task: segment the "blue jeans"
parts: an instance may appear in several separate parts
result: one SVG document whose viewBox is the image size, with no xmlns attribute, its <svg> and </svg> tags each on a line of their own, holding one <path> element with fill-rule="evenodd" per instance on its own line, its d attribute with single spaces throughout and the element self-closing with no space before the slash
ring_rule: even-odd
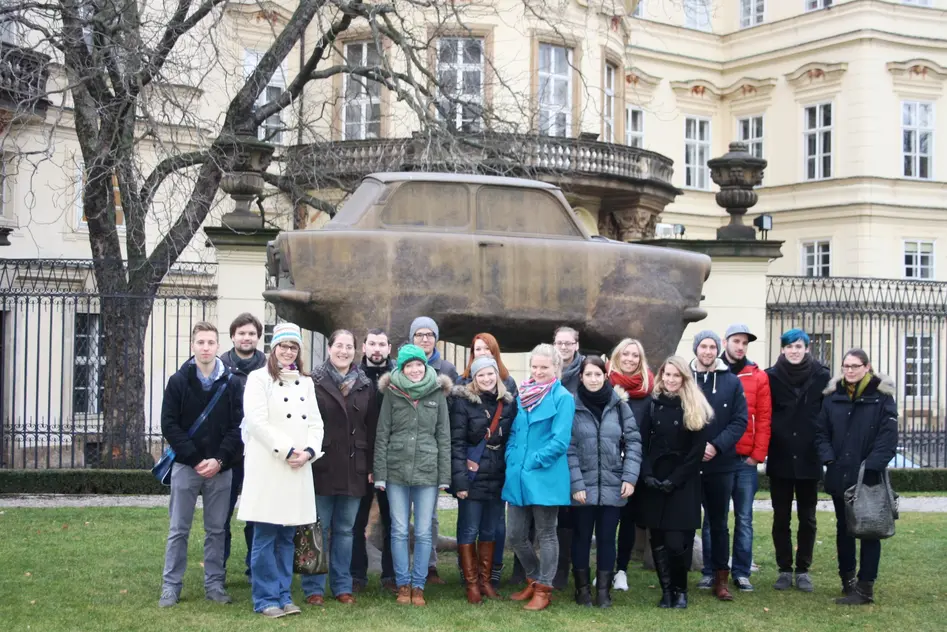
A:
<svg viewBox="0 0 947 632">
<path fill-rule="evenodd" d="M 734 509 L 735 530 L 733 540 L 732 566 L 731 571 L 734 577 L 750 577 L 753 554 L 753 500 L 758 488 L 758 475 L 756 465 L 751 466 L 741 462 L 740 467 L 735 471 L 732 496 Z"/>
<path fill-rule="evenodd" d="M 353 530 L 362 498 L 347 496 L 324 496 L 316 495 L 317 513 L 322 524 L 323 542 L 329 545 L 329 563 L 330 585 L 332 594 L 337 597 L 344 594 L 351 594 L 353 581 L 351 573 L 351 564 L 353 545 Z M 326 574 L 312 575 L 302 574 L 301 584 L 307 598 L 312 595 L 325 595 Z"/>
<path fill-rule="evenodd" d="M 254 526 L 253 550 L 251 556 L 251 592 L 254 610 L 261 613 L 265 608 L 273 606 L 282 607 L 292 602 L 290 591 L 293 574 L 294 538 L 296 527 L 257 522 Z"/>
<path fill-rule="evenodd" d="M 389 503 L 391 522 L 391 543 L 396 585 L 424 589 L 427 576 L 432 544 L 432 521 L 438 493 L 437 486 L 405 486 L 388 482 L 386 489 Z M 414 509 L 415 539 L 413 565 L 409 571 L 409 526 L 412 504 Z"/>
<path fill-rule="evenodd" d="M 492 501 L 458 500 L 458 544 L 472 544 L 479 540 L 483 542 L 495 542 L 497 525 L 503 513 L 504 505 L 503 500 L 497 499 Z"/>
<path fill-rule="evenodd" d="M 704 510 L 704 527 L 702 531 L 703 559 L 703 575 L 710 576 L 714 571 L 729 570 L 730 542 L 728 519 L 730 500 L 733 495 L 735 472 L 701 474 L 702 494 L 702 502 Z"/>
</svg>

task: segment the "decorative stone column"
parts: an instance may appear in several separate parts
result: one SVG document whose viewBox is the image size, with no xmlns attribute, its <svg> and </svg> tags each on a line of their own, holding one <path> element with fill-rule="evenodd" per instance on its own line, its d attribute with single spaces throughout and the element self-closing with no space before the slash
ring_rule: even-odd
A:
<svg viewBox="0 0 947 632">
<path fill-rule="evenodd" d="M 626 200 L 609 200 L 608 204 L 599 212 L 599 233 L 610 238 L 626 242 L 636 242 L 654 238 L 657 223 L 668 202 L 667 198 L 654 195 L 644 192 L 632 199 Z"/>
</svg>

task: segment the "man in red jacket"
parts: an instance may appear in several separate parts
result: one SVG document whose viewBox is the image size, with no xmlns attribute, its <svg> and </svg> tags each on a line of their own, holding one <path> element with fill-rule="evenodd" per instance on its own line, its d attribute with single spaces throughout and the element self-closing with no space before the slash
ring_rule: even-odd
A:
<svg viewBox="0 0 947 632">
<path fill-rule="evenodd" d="M 726 331 L 724 352 L 721 358 L 741 381 L 744 388 L 748 410 L 747 429 L 735 447 L 742 464 L 734 474 L 733 499 L 735 524 L 731 570 L 734 582 L 741 591 L 749 592 L 754 590 L 749 578 L 751 573 L 753 532 L 753 500 L 758 487 L 757 465 L 766 459 L 770 441 L 772 404 L 768 374 L 756 364 L 746 358 L 748 344 L 758 339 L 744 323 L 730 325 Z M 710 543 L 708 523 L 704 522 L 703 552 L 706 567 L 710 558 Z"/>
</svg>

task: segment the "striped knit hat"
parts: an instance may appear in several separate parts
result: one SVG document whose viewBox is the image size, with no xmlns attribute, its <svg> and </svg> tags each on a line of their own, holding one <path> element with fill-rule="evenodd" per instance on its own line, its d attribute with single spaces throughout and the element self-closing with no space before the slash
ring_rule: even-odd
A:
<svg viewBox="0 0 947 632">
<path fill-rule="evenodd" d="M 300 348 L 302 348 L 302 343 L 301 330 L 297 325 L 290 323 L 280 323 L 274 327 L 274 329 L 271 341 L 271 346 L 274 347 L 283 342 L 289 342 L 294 343 Z"/>
</svg>

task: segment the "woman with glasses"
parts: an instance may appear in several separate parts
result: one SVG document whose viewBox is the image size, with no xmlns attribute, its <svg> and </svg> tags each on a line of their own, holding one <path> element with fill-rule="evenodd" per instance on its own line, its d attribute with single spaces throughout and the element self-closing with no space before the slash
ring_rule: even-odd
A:
<svg viewBox="0 0 947 632">
<path fill-rule="evenodd" d="M 845 354 L 842 365 L 843 376 L 834 378 L 824 391 L 825 397 L 817 420 L 816 445 L 820 459 L 826 467 L 824 489 L 832 496 L 836 516 L 838 565 L 844 596 L 835 601 L 840 605 L 864 605 L 874 602 L 873 586 L 878 574 L 881 549 L 881 540 L 861 539 L 860 563 L 856 581 L 856 539 L 848 534 L 843 496 L 845 491 L 856 483 L 861 465 L 865 467 L 864 482 L 867 486 L 880 484 L 888 463 L 895 457 L 898 437 L 898 412 L 894 397 L 896 392 L 893 380 L 872 370 L 867 354 L 862 349 L 852 349 Z"/>
<path fill-rule="evenodd" d="M 299 326 L 283 322 L 274 328 L 271 353 L 266 367 L 249 373 L 244 393 L 245 480 L 237 519 L 254 522 L 253 549 L 251 553 L 251 591 L 254 610 L 270 619 L 300 613 L 300 608 L 292 602 L 290 592 L 293 570 L 294 538 L 296 526 L 316 523 L 317 515 L 311 464 L 322 455 L 323 423 L 311 379 L 306 376 L 300 355 L 302 340 Z"/>
<path fill-rule="evenodd" d="M 324 542 L 330 543 L 329 570 L 332 594 L 339 603 L 347 605 L 355 604 L 351 566 L 354 527 L 361 499 L 371 490 L 371 468 L 378 411 L 375 386 L 354 361 L 357 341 L 349 330 L 337 330 L 328 337 L 328 360 L 312 372 L 316 398 L 324 423 L 323 457 L 312 467 L 318 514 L 321 518 Z M 301 576 L 302 584 L 308 605 L 324 606 L 326 574 Z"/>
</svg>

